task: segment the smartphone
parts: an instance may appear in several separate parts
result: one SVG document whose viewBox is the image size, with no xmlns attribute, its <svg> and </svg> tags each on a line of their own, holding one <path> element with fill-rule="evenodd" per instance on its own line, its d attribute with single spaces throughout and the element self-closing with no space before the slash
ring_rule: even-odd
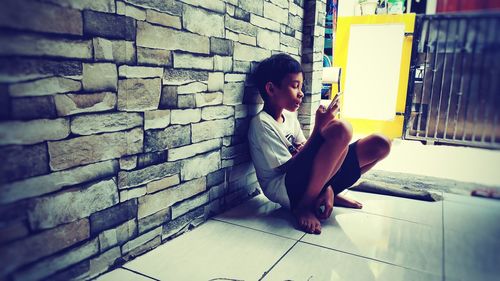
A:
<svg viewBox="0 0 500 281">
<path fill-rule="evenodd" d="M 327 109 L 328 110 L 330 110 L 334 105 L 338 103 L 340 96 L 344 93 L 342 92 L 338 92 L 332 100 Z"/>
</svg>

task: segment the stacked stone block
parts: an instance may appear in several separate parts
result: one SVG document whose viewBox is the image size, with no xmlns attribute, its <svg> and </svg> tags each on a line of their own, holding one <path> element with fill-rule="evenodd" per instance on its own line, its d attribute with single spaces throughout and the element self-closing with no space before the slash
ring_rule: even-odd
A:
<svg viewBox="0 0 500 281">
<path fill-rule="evenodd" d="M 321 97 L 322 80 L 323 60 L 324 39 L 326 10 L 326 0 L 319 0 L 315 1 L 305 1 L 303 22 L 304 36 L 302 42 L 303 49 L 302 56 L 302 64 L 304 71 L 304 77 L 305 95 L 302 106 L 300 107 L 298 117 L 305 135 L 309 135 L 314 126 L 314 120 L 315 112 L 319 105 Z"/>
<path fill-rule="evenodd" d="M 249 121 L 262 107 L 262 102 L 248 76 L 258 62 L 274 53 L 286 52 L 300 60 L 303 55 L 304 0 L 179 0 L 4 0 L 0 12 L 0 153 L 3 162 L 0 168 L 0 280 L 51 280 L 90 279 L 200 224 L 207 218 L 237 204 L 258 192 L 258 184 L 249 154 L 246 137 Z M 307 44 L 307 54 L 313 51 Z"/>
</svg>

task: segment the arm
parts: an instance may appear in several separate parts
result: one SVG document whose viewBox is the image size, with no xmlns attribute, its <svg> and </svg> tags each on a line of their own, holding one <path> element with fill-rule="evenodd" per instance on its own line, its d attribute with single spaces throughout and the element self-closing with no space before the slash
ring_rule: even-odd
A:
<svg viewBox="0 0 500 281">
<path fill-rule="evenodd" d="M 321 133 L 322 128 L 323 128 L 335 118 L 335 116 L 339 109 L 338 98 L 327 108 L 321 106 L 317 109 L 315 119 L 315 125 L 313 130 L 310 136 L 307 140 L 300 143 L 296 148 L 297 150 L 287 162 L 277 168 L 282 171 L 286 172 L 291 163 L 295 161 L 301 153 L 302 151 L 307 150 L 307 148 L 310 144 L 312 139 L 318 137 Z"/>
</svg>

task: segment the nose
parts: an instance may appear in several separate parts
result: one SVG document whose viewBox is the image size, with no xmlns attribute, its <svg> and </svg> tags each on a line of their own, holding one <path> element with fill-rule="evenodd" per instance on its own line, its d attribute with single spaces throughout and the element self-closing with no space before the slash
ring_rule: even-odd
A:
<svg viewBox="0 0 500 281">
<path fill-rule="evenodd" d="M 304 94 L 301 88 L 298 93 L 298 98 L 300 98 L 304 97 Z"/>
</svg>

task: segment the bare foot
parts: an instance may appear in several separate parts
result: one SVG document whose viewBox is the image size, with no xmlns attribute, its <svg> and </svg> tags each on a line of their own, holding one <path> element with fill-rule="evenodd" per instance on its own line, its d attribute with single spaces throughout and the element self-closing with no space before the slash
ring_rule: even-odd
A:
<svg viewBox="0 0 500 281">
<path fill-rule="evenodd" d="M 320 234 L 321 232 L 321 226 L 320 222 L 316 217 L 312 211 L 305 209 L 297 209 L 292 213 L 294 214 L 296 218 L 300 228 L 304 231 L 308 233 L 315 234 Z"/>
<path fill-rule="evenodd" d="M 361 209 L 363 207 L 362 203 L 359 202 L 353 199 L 346 197 L 342 195 L 338 194 L 337 196 L 336 194 L 334 201 L 334 205 L 337 206 L 349 208 Z"/>
</svg>

